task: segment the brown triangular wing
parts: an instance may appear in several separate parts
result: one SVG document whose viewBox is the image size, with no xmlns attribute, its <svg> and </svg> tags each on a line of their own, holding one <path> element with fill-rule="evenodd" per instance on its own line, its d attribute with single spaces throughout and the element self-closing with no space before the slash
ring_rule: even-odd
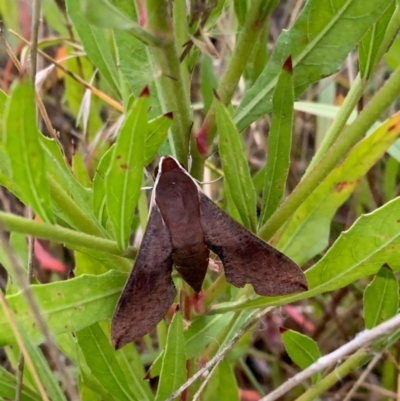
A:
<svg viewBox="0 0 400 401">
<path fill-rule="evenodd" d="M 157 206 L 153 204 L 146 230 L 131 274 L 127 282 L 117 305 L 112 321 L 111 335 L 113 344 L 116 349 L 120 348 L 126 344 L 140 338 L 151 331 L 165 315 L 172 304 L 177 292 L 171 277 L 173 263 L 171 254 L 172 250 L 170 235 L 163 222 Z"/>
<path fill-rule="evenodd" d="M 201 222 L 204 232 L 207 247 L 219 256 L 223 264 L 227 281 L 235 286 L 242 287 L 246 284 L 252 284 L 257 294 L 267 296 L 275 296 L 299 292 L 307 290 L 307 283 L 304 273 L 292 260 L 259 238 L 233 219 L 209 199 L 203 192 L 199 191 L 201 214 Z"/>
</svg>

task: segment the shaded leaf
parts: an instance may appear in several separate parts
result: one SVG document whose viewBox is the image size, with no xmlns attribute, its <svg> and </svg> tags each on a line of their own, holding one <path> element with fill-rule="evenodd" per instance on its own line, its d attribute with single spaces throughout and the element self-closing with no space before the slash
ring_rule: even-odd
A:
<svg viewBox="0 0 400 401">
<path fill-rule="evenodd" d="M 238 386 L 232 366 L 228 360 L 224 358 L 219 364 L 213 373 L 211 378 L 206 388 L 205 395 L 204 399 L 208 400 L 229 401 L 239 401 L 239 390 Z"/>
<path fill-rule="evenodd" d="M 177 312 L 175 313 L 168 331 L 166 347 L 164 353 L 158 387 L 155 401 L 163 401 L 167 398 L 184 383 L 187 377 L 186 366 L 186 349 L 183 328 L 183 322 L 181 312 Z"/>
<path fill-rule="evenodd" d="M 292 330 L 285 330 L 282 334 L 282 339 L 286 350 L 289 356 L 297 365 L 303 369 L 307 368 L 308 366 L 317 361 L 321 357 L 321 353 L 319 349 L 318 345 L 314 340 L 307 336 Z M 320 375 L 316 374 L 318 375 L 313 375 L 313 383 L 316 383 L 318 380 Z"/>
<path fill-rule="evenodd" d="M 238 210 L 243 224 L 248 228 L 254 231 L 256 227 L 256 200 L 254 188 L 252 182 L 244 145 L 242 137 L 237 130 L 227 109 L 221 102 L 216 102 L 216 121 L 219 134 L 219 151 L 223 166 L 226 183 L 229 187 L 229 191 Z"/>
<path fill-rule="evenodd" d="M 147 165 L 153 160 L 160 148 L 167 138 L 169 128 L 170 128 L 173 122 L 172 115 L 166 114 L 149 121 L 148 126 L 148 131 L 145 140 L 145 145 L 144 165 Z"/>
<path fill-rule="evenodd" d="M 184 333 L 187 351 L 187 359 L 192 359 L 198 356 L 211 342 L 216 341 L 220 332 L 226 328 L 233 316 L 233 313 L 225 313 L 225 314 L 213 316 L 201 316 L 192 322 L 189 327 Z M 159 376 L 163 359 L 164 351 L 162 351 L 152 365 L 150 369 L 151 377 Z"/>
<path fill-rule="evenodd" d="M 371 329 L 396 315 L 399 303 L 399 287 L 397 279 L 390 268 L 387 266 L 383 266 L 378 272 L 373 280 L 364 291 L 364 314 L 365 326 L 367 329 Z"/>
<path fill-rule="evenodd" d="M 115 351 L 99 324 L 95 323 L 81 330 L 76 333 L 79 345 L 84 355 L 87 364 L 92 374 L 101 382 L 103 387 L 120 400 L 124 400 L 128 401 L 135 400 L 139 400 L 128 386 L 124 373 L 115 355 Z"/>
<path fill-rule="evenodd" d="M 386 9 L 382 15 L 378 20 L 368 31 L 362 40 L 359 46 L 359 67 L 361 76 L 368 79 L 379 61 L 377 58 L 378 54 L 377 54 L 385 35 L 386 29 L 389 23 L 395 9 L 395 0 L 389 0 L 386 5 Z"/>
<path fill-rule="evenodd" d="M 15 399 L 17 383 L 16 382 L 16 377 L 0 365 L 0 397 L 3 397 L 7 399 Z M 40 401 L 43 399 L 31 389 L 23 383 L 22 388 L 21 397 L 21 401 Z"/>
</svg>

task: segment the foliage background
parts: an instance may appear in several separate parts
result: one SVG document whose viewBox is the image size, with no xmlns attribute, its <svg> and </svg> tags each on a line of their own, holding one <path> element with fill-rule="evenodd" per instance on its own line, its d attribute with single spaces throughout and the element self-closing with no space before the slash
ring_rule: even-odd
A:
<svg viewBox="0 0 400 401">
<path fill-rule="evenodd" d="M 400 6 L 397 0 L 274 1 L 270 0 L 185 2 L 106 0 L 83 0 L 16 2 L 1 0 L 0 11 L 5 27 L 2 38 L 2 88 L 0 92 L 1 276 L 0 343 L 1 347 L 0 390 L 1 399 L 165 400 L 210 359 L 221 354 L 221 362 L 179 396 L 182 400 L 257 400 L 286 382 L 288 378 L 355 337 L 363 329 L 372 329 L 396 315 L 398 308 L 398 253 L 400 210 L 398 195 L 400 148 L 397 138 L 400 132 L 397 98 L 400 90 L 399 46 Z M 234 217 L 304 267 L 310 288 L 305 293 L 273 298 L 255 296 L 251 288 L 238 289 L 228 285 L 220 274 L 210 270 L 200 300 L 175 277 L 181 292 L 181 313 L 169 313 L 152 334 L 115 352 L 109 340 L 109 322 L 135 255 L 148 214 L 147 192 L 140 189 L 153 181 L 142 171 L 160 155 L 173 154 L 187 167 L 190 152 L 192 176 L 210 183 L 204 186 L 207 193 Z M 394 399 L 398 390 L 398 334 L 396 330 L 311 378 L 286 394 L 286 399 Z M 114 156 L 119 153 L 128 168 L 121 169 Z M 147 85 L 151 96 L 139 96 Z M 283 305 L 267 315 L 268 307 Z M 43 22 L 35 39 L 40 14 Z M 35 75 L 36 98 L 31 82 Z"/>
</svg>

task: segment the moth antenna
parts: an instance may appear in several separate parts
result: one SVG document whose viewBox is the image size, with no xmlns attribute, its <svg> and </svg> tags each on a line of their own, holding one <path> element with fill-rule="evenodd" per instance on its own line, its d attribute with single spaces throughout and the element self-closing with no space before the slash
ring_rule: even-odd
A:
<svg viewBox="0 0 400 401">
<path fill-rule="evenodd" d="M 214 180 L 210 181 L 206 181 L 204 182 L 196 180 L 197 183 L 203 185 L 207 185 L 217 182 L 223 178 L 223 176 L 220 176 Z"/>
</svg>

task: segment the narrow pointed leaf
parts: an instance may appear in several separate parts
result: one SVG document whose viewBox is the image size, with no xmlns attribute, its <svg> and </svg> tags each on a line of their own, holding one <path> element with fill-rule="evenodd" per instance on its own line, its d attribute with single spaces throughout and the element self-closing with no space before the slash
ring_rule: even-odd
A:
<svg viewBox="0 0 400 401">
<path fill-rule="evenodd" d="M 239 401 L 239 389 L 231 363 L 227 359 L 223 359 L 219 364 L 213 373 L 211 379 L 210 379 L 205 392 L 205 398 L 203 399 L 210 400 L 215 399 L 219 401 Z"/>
<path fill-rule="evenodd" d="M 106 0 L 81 0 L 81 7 L 83 14 L 89 23 L 100 28 L 104 28 L 126 30 L 137 28 L 138 24 L 132 20 L 117 7 Z"/>
<path fill-rule="evenodd" d="M 148 122 L 148 132 L 145 139 L 145 150 L 144 165 L 148 165 L 153 159 L 157 153 L 161 146 L 165 141 L 167 137 L 169 128 L 171 127 L 173 120 L 172 114 L 167 114 L 158 117 Z"/>
<path fill-rule="evenodd" d="M 67 400 L 54 373 L 51 369 L 42 351 L 22 329 L 20 333 L 22 335 L 23 341 L 28 352 L 35 367 L 41 381 L 44 386 L 49 397 L 53 401 L 67 401 Z"/>
<path fill-rule="evenodd" d="M 95 27 L 89 24 L 82 12 L 80 0 L 67 0 L 66 3 L 67 11 L 80 38 L 87 54 L 89 58 L 104 77 L 112 89 L 119 94 L 118 69 L 110 47 L 110 43 L 104 30 Z"/>
<path fill-rule="evenodd" d="M 397 279 L 390 268 L 390 267 L 384 265 L 379 271 L 369 286 L 364 290 L 364 314 L 365 326 L 367 329 L 371 329 L 394 316 L 397 312 L 399 301 L 399 285 Z"/>
<path fill-rule="evenodd" d="M 124 122 L 118 135 L 106 179 L 106 194 L 107 210 L 109 218 L 114 230 L 115 237 L 121 249 L 126 248 L 128 244 L 134 213 L 139 197 L 142 181 L 144 162 L 144 149 L 145 139 L 147 132 L 147 120 L 148 96 L 144 95 L 137 99 L 127 114 Z"/>
<path fill-rule="evenodd" d="M 159 382 L 155 401 L 163 401 L 167 398 L 184 383 L 187 378 L 186 365 L 186 348 L 183 330 L 183 322 L 181 312 L 176 312 L 174 316 L 168 331 L 166 348 L 164 353 Z"/>
<path fill-rule="evenodd" d="M 263 205 L 261 219 L 261 224 L 265 223 L 278 207 L 284 195 L 286 181 L 289 169 L 294 112 L 293 107 L 294 101 L 292 61 L 290 56 L 284 64 L 278 79 L 277 85 L 274 92 L 272 102 L 272 119 L 270 131 L 268 135 L 268 149 L 264 188 Z"/>
<path fill-rule="evenodd" d="M 385 35 L 386 29 L 395 9 L 395 0 L 388 0 L 386 6 L 386 10 L 378 20 L 369 30 L 362 40 L 359 46 L 359 65 L 361 76 L 368 79 L 379 61 L 377 58 L 378 54 L 377 54 Z"/>
<path fill-rule="evenodd" d="M 37 128 L 36 119 L 36 113 L 33 87 L 28 75 L 14 84 L 6 108 L 4 120 L 4 137 L 5 147 L 9 158 L 13 181 L 22 196 L 22 200 L 32 207 L 35 213 L 39 215 L 45 222 L 54 222 L 54 218 L 49 195 L 48 184 L 46 178 L 46 166 L 44 152 L 41 146 L 40 134 Z"/>
<path fill-rule="evenodd" d="M 6 399 L 15 399 L 16 395 L 17 381 L 16 377 L 0 365 L 0 397 L 4 397 Z M 42 397 L 24 384 L 23 383 L 21 394 L 21 401 L 41 401 Z"/>
<path fill-rule="evenodd" d="M 228 185 L 230 193 L 240 215 L 243 224 L 248 228 L 254 231 L 256 227 L 256 202 L 255 191 L 253 185 L 247 160 L 246 153 L 242 137 L 235 126 L 227 108 L 221 102 L 217 102 L 216 109 L 216 119 L 219 136 L 219 151 L 223 166 L 227 186 Z"/>
<path fill-rule="evenodd" d="M 99 324 L 96 323 L 81 330 L 76 333 L 79 345 L 84 355 L 87 364 L 92 373 L 102 384 L 105 389 L 122 401 L 134 401 L 138 400 L 129 387 L 124 374 L 115 355 L 115 351 Z"/>
</svg>

